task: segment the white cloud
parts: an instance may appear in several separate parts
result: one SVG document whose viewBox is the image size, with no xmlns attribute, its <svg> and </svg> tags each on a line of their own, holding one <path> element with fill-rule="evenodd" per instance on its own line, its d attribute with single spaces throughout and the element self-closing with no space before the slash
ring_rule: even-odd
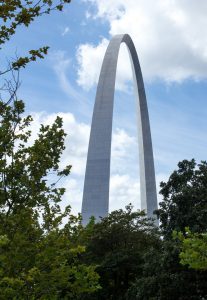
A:
<svg viewBox="0 0 207 300">
<path fill-rule="evenodd" d="M 112 175 L 117 174 L 126 174 L 126 172 L 132 176 L 132 175 L 138 178 L 138 147 L 137 138 L 133 136 L 130 136 L 125 130 L 118 128 L 117 127 L 114 131 L 112 138 L 112 142 L 111 157 L 112 155 L 111 164 L 111 173 Z"/>
<path fill-rule="evenodd" d="M 66 181 L 64 181 L 64 187 L 66 187 L 66 191 L 64 195 L 63 200 L 61 204 L 64 207 L 68 205 L 70 205 L 72 210 L 72 213 L 78 215 L 76 214 L 80 213 L 82 201 L 82 194 L 83 186 L 81 181 L 72 177 L 70 175 Z"/>
<path fill-rule="evenodd" d="M 118 209 L 123 208 L 130 203 L 133 205 L 134 209 L 140 209 L 140 190 L 139 186 L 140 186 L 138 178 L 134 178 L 129 175 L 120 175 L 116 174 L 116 175 L 111 176 L 110 183 L 110 203 L 109 207 L 110 211 L 112 211 Z"/>
<path fill-rule="evenodd" d="M 67 25 L 63 30 L 61 34 L 63 36 L 64 36 L 70 32 L 70 29 Z"/>
<path fill-rule="evenodd" d="M 91 13 L 88 11 L 86 11 L 85 15 L 86 19 L 88 19 L 92 17 Z"/>
<path fill-rule="evenodd" d="M 125 157 L 126 159 L 126 156 L 131 157 L 131 155 L 129 151 L 135 147 L 136 147 L 137 143 L 136 138 L 128 135 L 125 130 L 118 128 L 116 128 L 113 136 L 112 145 L 112 157 L 116 158 L 117 159 L 122 159 Z"/>
<path fill-rule="evenodd" d="M 67 135 L 65 140 L 65 144 L 66 148 L 63 154 L 61 162 L 61 168 L 69 164 L 72 164 L 72 174 L 79 176 L 83 176 L 85 167 L 87 150 L 90 130 L 89 125 L 82 123 L 77 122 L 73 114 L 69 113 L 61 113 L 63 112 L 58 113 L 48 114 L 42 112 L 40 113 L 32 113 L 34 119 L 31 129 L 33 133 L 32 139 L 34 139 L 36 135 L 41 124 L 52 124 L 58 114 L 63 120 L 63 127 Z"/>
<path fill-rule="evenodd" d="M 77 55 L 77 59 L 80 67 L 78 71 L 78 79 L 77 81 L 79 85 L 84 87 L 87 90 L 97 82 L 100 70 L 101 65 L 101 61 L 103 58 L 108 42 L 106 39 L 103 39 L 101 43 L 96 47 L 90 44 L 86 44 L 82 45 L 78 48 Z"/>
<path fill-rule="evenodd" d="M 133 40 L 137 49 L 145 79 L 152 80 L 158 78 L 168 82 L 175 81 L 181 81 L 190 78 L 197 80 L 203 79 L 207 77 L 207 20 L 206 16 L 207 6 L 206 0 L 201 0 L 198 2 L 194 0 L 146 0 L 126 0 L 84 0 L 97 6 L 97 11 L 95 15 L 90 13 L 93 18 L 101 18 L 109 23 L 109 32 L 110 36 L 123 33 L 129 33 Z M 96 46 L 88 44 L 80 45 L 78 52 L 78 61 L 79 65 L 78 80 L 79 84 L 84 87 L 89 88 L 97 82 L 100 68 L 107 42 L 105 38 Z M 121 81 L 119 77 L 117 87 L 123 89 L 123 82 L 131 79 L 131 70 L 126 58 L 127 54 L 125 51 L 122 59 L 119 59 L 119 67 L 123 77 Z"/>
<path fill-rule="evenodd" d="M 58 51 L 53 51 L 49 56 L 50 62 L 52 65 L 52 67 L 55 72 L 59 82 L 61 88 L 65 93 L 68 96 L 75 101 L 79 103 L 83 103 L 87 102 L 87 99 L 79 92 L 74 88 L 69 79 L 71 75 L 67 73 L 70 66 L 71 68 L 71 59 L 66 55 L 65 51 L 60 50 Z"/>
</svg>

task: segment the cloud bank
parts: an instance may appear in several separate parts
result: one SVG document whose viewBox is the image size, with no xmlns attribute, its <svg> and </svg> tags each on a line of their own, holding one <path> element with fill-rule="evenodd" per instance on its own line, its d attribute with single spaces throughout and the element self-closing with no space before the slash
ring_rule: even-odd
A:
<svg viewBox="0 0 207 300">
<path fill-rule="evenodd" d="M 207 2 L 204 0 L 197 1 L 193 0 L 138 0 L 113 0 L 83 0 L 90 4 L 89 9 L 90 13 L 87 13 L 88 18 L 98 18 L 109 24 L 109 37 L 117 34 L 126 33 L 130 34 L 135 44 L 139 57 L 145 80 L 153 80 L 157 79 L 169 82 L 181 82 L 186 79 L 201 80 L 207 78 L 207 20 L 206 16 L 207 6 Z M 97 45 L 87 44 L 80 45 L 77 52 L 77 57 L 79 66 L 77 83 L 84 88 L 89 89 L 97 82 L 104 53 L 108 43 L 108 39 L 104 38 Z M 131 73 L 127 51 L 121 50 L 122 57 L 119 60 L 118 67 L 122 77 L 117 77 L 117 89 L 125 89 L 125 83 L 131 79 Z M 94 14 L 94 9 L 90 11 L 90 6 L 97 9 Z"/>
</svg>

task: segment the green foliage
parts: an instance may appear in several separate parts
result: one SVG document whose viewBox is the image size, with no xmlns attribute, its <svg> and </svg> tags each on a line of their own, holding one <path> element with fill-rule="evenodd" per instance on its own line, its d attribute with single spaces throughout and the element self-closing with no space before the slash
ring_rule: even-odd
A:
<svg viewBox="0 0 207 300">
<path fill-rule="evenodd" d="M 1 292 L 0 299 L 78 299 L 81 295 L 93 292 L 99 288 L 98 281 L 99 277 L 95 270 L 95 266 L 91 265 L 88 266 L 81 262 L 81 257 L 86 249 L 82 246 L 75 246 L 71 241 L 73 232 L 70 228 L 72 222 L 66 224 L 62 229 L 56 228 L 56 223 L 50 232 L 45 233 L 37 218 L 31 210 L 26 209 L 19 214 L 8 218 L 10 232 L 6 235 L 2 235 L 0 245 L 0 286 Z M 77 226 L 74 222 L 73 226 Z"/>
<path fill-rule="evenodd" d="M 133 282 L 136 276 L 142 276 L 142 267 L 144 259 L 143 258 L 146 252 L 160 244 L 158 232 L 156 228 L 154 228 L 153 223 L 146 218 L 143 212 L 136 211 L 132 212 L 132 205 L 127 206 L 125 211 L 121 209 L 113 212 L 107 217 L 102 219 L 101 223 L 94 224 L 93 219 L 79 237 L 79 241 L 85 241 L 86 245 L 85 260 L 88 264 L 94 262 L 97 266 L 97 271 L 100 276 L 100 284 L 102 289 L 89 297 L 83 299 L 126 299 L 126 294 L 128 289 Z"/>
<path fill-rule="evenodd" d="M 183 232 L 178 232 L 174 231 L 173 236 L 181 241 L 181 251 L 179 255 L 180 259 L 180 263 L 183 265 L 187 265 L 191 268 L 197 270 L 207 270 L 207 233 L 197 234 L 199 233 L 192 233 L 189 228 L 185 228 L 185 234 L 181 233 Z"/>
<path fill-rule="evenodd" d="M 64 148 L 64 140 L 65 134 L 62 128 L 62 122 L 61 118 L 57 117 L 54 123 L 50 126 L 41 126 L 38 136 L 33 145 L 28 146 L 28 141 L 32 132 L 27 128 L 32 121 L 32 116 L 20 117 L 24 111 L 24 105 L 22 101 L 14 101 L 14 106 L 4 105 L 1 101 L 0 104 L 1 117 L 0 122 L 0 176 L 1 180 L 0 185 L 0 209 L 8 215 L 13 212 L 16 212 L 20 209 L 27 207 L 34 207 L 34 206 L 47 208 L 49 202 L 58 203 L 65 190 L 61 188 L 56 188 L 55 182 L 48 184 L 47 176 L 51 173 L 56 174 L 56 182 L 58 177 L 62 177 L 69 174 L 71 166 L 67 166 L 64 170 L 59 170 L 59 165 L 60 157 Z"/>
<path fill-rule="evenodd" d="M 160 219 L 163 232 L 165 238 L 171 238 L 173 230 L 175 230 L 183 232 L 188 225 L 192 232 L 202 232 L 207 230 L 207 181 L 207 162 L 203 161 L 197 165 L 194 159 L 190 161 L 184 160 L 178 164 L 178 170 L 174 171 L 170 177 L 167 183 L 162 182 L 160 194 L 163 196 L 163 200 L 160 204 L 160 208 L 158 211 L 158 215 Z"/>
<path fill-rule="evenodd" d="M 62 209 L 60 205 L 65 189 L 58 186 L 59 180 L 70 174 L 71 166 L 60 169 L 59 164 L 62 153 L 65 148 L 64 141 L 66 135 L 62 127 L 62 119 L 58 116 L 52 125 L 41 125 L 37 138 L 32 142 L 30 126 L 33 116 L 24 116 L 24 102 L 18 99 L 17 92 L 19 85 L 19 70 L 38 58 L 44 58 L 48 51 L 48 47 L 42 47 L 37 50 L 30 50 L 27 56 L 17 58 L 9 63 L 6 69 L 0 71 L 1 79 L 5 81 L 0 87 L 0 147 L 0 292 L 0 299 L 40 299 L 44 300 L 73 299 L 79 299 L 100 289 L 99 282 L 99 276 L 95 270 L 97 265 L 83 263 L 83 257 L 86 247 L 75 242 L 76 235 L 81 230 L 80 217 L 71 216 L 70 207 Z M 8 1 L 1 1 L 0 10 L 0 48 L 12 37 L 20 26 L 29 26 L 36 18 L 55 10 L 61 11 L 64 5 L 70 2 L 70 0 L 23 0 L 12 0 Z"/>
<path fill-rule="evenodd" d="M 142 266 L 142 276 L 137 276 L 133 283 L 129 289 L 126 299 L 131 300 L 152 300 L 156 299 L 163 300 L 169 299 L 174 300 L 178 300 L 201 299 L 207 295 L 206 282 L 207 274 L 200 274 L 179 264 L 179 253 L 180 249 L 178 244 L 173 240 L 162 240 L 159 247 L 147 251 L 144 257 L 144 262 Z"/>
<path fill-rule="evenodd" d="M 161 232 L 162 238 L 158 247 L 146 252 L 142 268 L 142 277 L 138 276 L 130 287 L 127 294 L 127 299 L 152 300 L 157 299 L 162 300 L 169 299 L 174 300 L 183 299 L 207 299 L 207 286 L 206 288 L 207 273 L 204 267 L 202 272 L 191 269 L 186 266 L 193 257 L 200 266 L 204 265 L 204 252 L 199 252 L 205 249 L 203 235 L 205 236 L 207 228 L 207 162 L 201 162 L 198 166 L 194 160 L 189 161 L 185 160 L 178 164 L 178 170 L 174 171 L 166 183 L 161 183 L 161 193 L 163 200 L 160 204 L 160 208 L 157 212 L 161 222 Z M 188 226 L 193 233 L 197 232 L 194 240 L 193 235 L 189 240 L 185 233 L 185 227 Z M 183 244 L 172 236 L 173 231 L 179 231 L 179 235 L 183 240 Z M 180 258 L 184 265 L 180 264 Z M 198 241 L 197 238 L 203 238 Z"/>
<path fill-rule="evenodd" d="M 52 125 L 42 125 L 36 138 L 33 143 L 30 139 L 31 135 L 30 126 L 32 116 L 23 117 L 24 105 L 23 101 L 14 101 L 13 105 L 6 105 L 0 101 L 0 179 L 0 288 L 1 292 L 0 299 L 80 299 L 83 295 L 92 293 L 99 288 L 99 276 L 95 271 L 96 266 L 92 263 L 87 265 L 81 260 L 86 248 L 74 242 L 77 232 L 81 230 L 80 217 L 71 216 L 69 207 L 61 210 L 60 203 L 65 190 L 57 186 L 60 179 L 69 175 L 71 167 L 70 165 L 63 169 L 59 168 L 60 157 L 65 147 L 64 143 L 65 133 L 62 128 L 62 119 L 57 117 Z"/>
</svg>

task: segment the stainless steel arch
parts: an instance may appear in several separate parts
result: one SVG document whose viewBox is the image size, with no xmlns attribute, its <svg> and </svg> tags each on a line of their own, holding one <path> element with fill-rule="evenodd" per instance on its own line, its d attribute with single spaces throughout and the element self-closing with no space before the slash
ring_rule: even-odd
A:
<svg viewBox="0 0 207 300">
<path fill-rule="evenodd" d="M 143 80 L 140 66 L 136 50 L 132 40 L 128 34 L 114 36 L 110 42 L 106 51 L 102 66 L 97 89 L 92 121 L 85 177 L 82 205 L 82 212 L 83 224 L 86 225 L 90 217 L 93 216 L 97 219 L 108 215 L 109 197 L 110 164 L 111 150 L 112 124 L 116 70 L 120 44 L 125 42 L 129 51 L 133 73 L 137 103 L 138 138 L 139 150 L 140 177 L 141 195 L 141 209 L 146 209 L 148 217 L 154 217 L 153 212 L 157 207 L 157 200 L 155 178 L 154 164 L 150 128 L 147 104 Z"/>
</svg>

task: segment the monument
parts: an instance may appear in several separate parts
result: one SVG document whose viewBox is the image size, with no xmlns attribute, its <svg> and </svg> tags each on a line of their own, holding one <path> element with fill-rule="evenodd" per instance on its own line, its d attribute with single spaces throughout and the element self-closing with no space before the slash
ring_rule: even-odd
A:
<svg viewBox="0 0 207 300">
<path fill-rule="evenodd" d="M 141 201 L 141 209 L 146 211 L 148 217 L 155 218 L 155 223 L 158 223 L 153 211 L 157 209 L 157 199 L 155 177 L 153 154 L 150 128 L 147 104 L 143 80 L 140 66 L 136 50 L 132 40 L 128 34 L 114 36 L 111 40 L 106 51 L 101 70 L 97 89 L 92 121 L 87 160 L 83 195 L 82 206 L 82 224 L 86 225 L 90 217 L 94 216 L 97 220 L 108 215 L 109 201 L 110 167 L 111 151 L 112 127 L 114 99 L 115 83 L 118 55 L 121 43 L 126 43 L 131 60 L 135 90 L 135 94 L 137 101 L 137 118 L 138 136 L 139 154 Z"/>
</svg>

